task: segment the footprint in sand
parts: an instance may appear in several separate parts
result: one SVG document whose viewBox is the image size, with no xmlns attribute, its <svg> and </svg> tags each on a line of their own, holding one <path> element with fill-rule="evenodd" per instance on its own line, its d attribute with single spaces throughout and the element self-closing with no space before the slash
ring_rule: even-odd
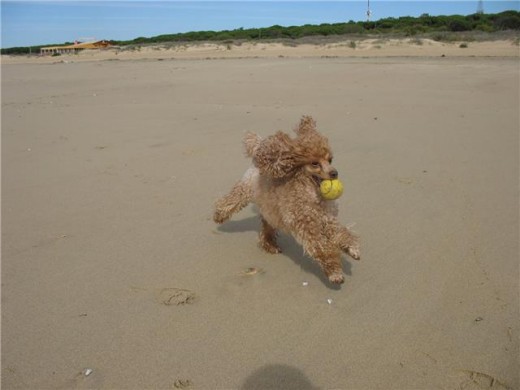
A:
<svg viewBox="0 0 520 390">
<path fill-rule="evenodd" d="M 476 384 L 479 389 L 485 389 L 492 388 L 498 390 L 513 390 L 513 388 L 491 375 L 484 373 L 471 370 L 462 370 L 461 372 L 466 376 L 465 380 L 461 383 L 459 385 L 460 388 L 465 388 L 469 385 Z"/>
<path fill-rule="evenodd" d="M 195 293 L 191 291 L 186 289 L 174 288 L 164 288 L 159 290 L 156 296 L 157 301 L 162 304 L 169 306 L 176 305 L 176 306 L 190 304 L 194 303 L 197 297 Z"/>
<path fill-rule="evenodd" d="M 154 289 L 154 297 L 155 301 L 161 304 L 168 306 L 175 306 L 191 304 L 198 298 L 196 294 L 192 291 L 187 289 L 175 288 L 170 288 Z M 134 286 L 130 286 L 130 289 L 135 293 L 146 292 L 150 290 L 144 287 Z"/>
<path fill-rule="evenodd" d="M 179 379 L 174 382 L 173 387 L 176 389 L 189 389 L 193 387 L 193 383 L 188 379 Z"/>
<path fill-rule="evenodd" d="M 240 275 L 245 276 L 250 276 L 259 275 L 265 273 L 265 271 L 261 268 L 254 267 L 250 267 L 240 273 Z"/>
</svg>

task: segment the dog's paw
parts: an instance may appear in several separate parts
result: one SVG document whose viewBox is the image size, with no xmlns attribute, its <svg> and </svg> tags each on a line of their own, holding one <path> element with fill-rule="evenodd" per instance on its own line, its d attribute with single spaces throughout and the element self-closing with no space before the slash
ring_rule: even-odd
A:
<svg viewBox="0 0 520 390">
<path fill-rule="evenodd" d="M 344 283 L 344 278 L 343 274 L 339 273 L 334 273 L 330 275 L 329 274 L 328 278 L 331 283 L 336 284 L 340 284 Z"/>
<path fill-rule="evenodd" d="M 354 259 L 356 260 L 360 260 L 360 246 L 357 238 L 352 240 L 344 247 L 343 248 L 344 252 L 346 253 Z"/>
<path fill-rule="evenodd" d="M 218 224 L 222 224 L 224 222 L 228 219 L 228 216 L 223 212 L 219 210 L 216 210 L 213 216 L 213 221 Z"/>
<path fill-rule="evenodd" d="M 273 254 L 278 254 L 282 252 L 280 248 L 276 245 L 272 243 L 264 241 L 260 241 L 259 244 L 260 247 L 267 252 Z"/>
<path fill-rule="evenodd" d="M 360 260 L 360 249 L 358 244 L 354 245 L 347 248 L 347 254 L 351 256 L 352 258 L 356 260 Z"/>
</svg>

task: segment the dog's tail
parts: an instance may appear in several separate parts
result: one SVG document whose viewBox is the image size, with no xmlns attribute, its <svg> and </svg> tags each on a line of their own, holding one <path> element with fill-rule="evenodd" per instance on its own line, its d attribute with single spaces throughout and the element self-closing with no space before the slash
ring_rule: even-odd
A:
<svg viewBox="0 0 520 390">
<path fill-rule="evenodd" d="M 245 153 L 247 157 L 253 157 L 254 154 L 260 144 L 262 140 L 262 138 L 256 134 L 252 132 L 247 132 L 243 140 L 243 142 L 245 149 Z"/>
</svg>

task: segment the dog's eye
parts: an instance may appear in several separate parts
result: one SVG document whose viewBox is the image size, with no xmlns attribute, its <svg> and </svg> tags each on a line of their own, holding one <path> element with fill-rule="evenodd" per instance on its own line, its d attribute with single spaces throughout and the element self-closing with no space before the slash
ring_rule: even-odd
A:
<svg viewBox="0 0 520 390">
<path fill-rule="evenodd" d="M 310 164 L 314 167 L 319 167 L 320 165 L 320 163 L 318 162 L 313 162 Z"/>
<path fill-rule="evenodd" d="M 330 158 L 329 158 L 328 162 L 331 163 L 332 163 L 332 159 L 333 161 L 332 157 Z"/>
</svg>

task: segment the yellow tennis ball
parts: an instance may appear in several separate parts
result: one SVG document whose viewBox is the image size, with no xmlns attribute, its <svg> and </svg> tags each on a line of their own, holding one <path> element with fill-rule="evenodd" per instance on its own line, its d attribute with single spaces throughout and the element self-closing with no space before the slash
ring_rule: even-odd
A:
<svg viewBox="0 0 520 390">
<path fill-rule="evenodd" d="M 332 180 L 323 180 L 320 185 L 320 189 L 322 197 L 328 200 L 334 200 L 338 198 L 342 195 L 343 191 L 343 186 L 339 179 L 334 179 Z"/>
</svg>

